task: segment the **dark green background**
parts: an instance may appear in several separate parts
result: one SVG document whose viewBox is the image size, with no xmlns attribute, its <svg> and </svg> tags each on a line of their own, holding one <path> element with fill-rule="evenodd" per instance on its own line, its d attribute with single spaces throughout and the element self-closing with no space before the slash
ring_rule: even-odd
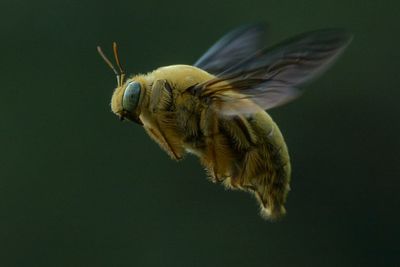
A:
<svg viewBox="0 0 400 267">
<path fill-rule="evenodd" d="M 399 5 L 397 0 L 379 1 L 352 0 L 264 1 L 128 1 L 79 1 L 75 0 L 49 1 L 2 0 L 0 4 L 1 62 L 0 123 L 0 266 L 358 266 L 399 266 L 399 222 L 400 157 L 399 148 L 400 46 Z M 194 62 L 215 40 L 228 30 L 240 24 L 265 20 L 271 26 L 267 43 L 272 44 L 302 32 L 323 27 L 343 27 L 354 33 L 355 39 L 337 63 L 322 77 L 308 86 L 308 92 L 297 101 L 271 112 L 285 136 L 291 153 L 293 168 L 293 181 L 287 204 L 288 214 L 281 222 L 271 223 L 260 219 L 255 200 L 246 193 L 226 191 L 222 186 L 211 184 L 195 158 L 191 156 L 179 163 L 173 162 L 137 125 L 119 122 L 111 112 L 109 104 L 116 78 L 96 53 L 96 45 L 101 44 L 110 55 L 112 41 L 119 41 L 122 59 L 129 73 L 146 72 L 163 65 Z"/>
</svg>

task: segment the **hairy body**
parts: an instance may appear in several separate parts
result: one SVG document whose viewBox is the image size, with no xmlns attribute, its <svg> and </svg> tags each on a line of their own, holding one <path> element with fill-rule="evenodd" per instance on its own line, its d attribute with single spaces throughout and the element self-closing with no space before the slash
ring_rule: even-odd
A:
<svg viewBox="0 0 400 267">
<path fill-rule="evenodd" d="M 195 85 L 211 80 L 214 76 L 196 67 L 185 65 L 174 65 L 160 68 L 146 75 L 135 76 L 128 80 L 139 82 L 145 90 L 140 100 L 140 119 L 146 132 L 175 160 L 181 160 L 185 153 L 189 152 L 198 156 L 214 182 L 222 182 L 230 188 L 236 188 L 253 192 L 260 203 L 262 214 L 268 217 L 274 218 L 285 213 L 284 204 L 289 187 L 290 171 L 290 165 L 288 151 L 282 135 L 278 127 L 269 115 L 260 108 L 258 112 L 248 115 L 222 116 L 217 114 L 207 98 L 202 101 L 189 89 Z M 117 114 L 122 113 L 121 105 L 123 90 L 119 87 L 112 98 L 112 111 Z"/>
<path fill-rule="evenodd" d="M 134 76 L 125 81 L 125 74 L 119 62 L 116 44 L 114 42 L 114 54 L 119 72 L 98 47 L 99 53 L 116 74 L 118 85 L 113 95 L 111 104 L 113 112 L 122 119 L 126 119 L 141 124 L 149 135 L 175 160 L 181 160 L 187 152 L 195 154 L 207 170 L 212 181 L 225 183 L 226 187 L 248 191 L 254 194 L 260 205 L 262 215 L 266 218 L 277 218 L 285 213 L 284 205 L 289 188 L 291 169 L 287 147 L 279 128 L 265 110 L 282 105 L 301 95 L 300 86 L 326 70 L 351 41 L 351 35 L 340 29 L 326 29 L 305 33 L 271 48 L 260 48 L 265 30 L 261 25 L 249 25 L 240 27 L 224 36 L 203 55 L 193 66 L 185 65 L 173 65 L 159 68 L 147 74 Z"/>
</svg>

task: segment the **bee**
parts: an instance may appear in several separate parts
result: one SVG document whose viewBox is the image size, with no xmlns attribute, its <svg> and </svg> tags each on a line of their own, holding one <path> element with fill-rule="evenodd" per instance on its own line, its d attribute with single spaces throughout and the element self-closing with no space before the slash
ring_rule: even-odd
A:
<svg viewBox="0 0 400 267">
<path fill-rule="evenodd" d="M 280 130 L 266 110 L 285 104 L 302 94 L 301 86 L 326 70 L 351 41 L 352 35 L 342 29 L 324 29 L 305 33 L 270 48 L 263 48 L 262 43 L 265 33 L 265 28 L 259 24 L 242 26 L 228 33 L 219 40 L 193 65 L 173 65 L 161 67 L 149 73 L 134 75 L 127 79 L 119 59 L 117 45 L 113 43 L 114 56 L 118 71 L 98 46 L 99 53 L 116 74 L 118 84 L 111 98 L 111 109 L 120 119 L 134 122 L 142 126 L 151 138 L 175 160 L 181 160 L 187 152 L 197 156 L 213 182 L 222 183 L 229 188 L 251 192 L 256 198 L 260 206 L 261 214 L 266 219 L 277 219 L 286 213 L 285 204 L 287 195 L 290 189 L 291 167 L 287 146 Z"/>
</svg>

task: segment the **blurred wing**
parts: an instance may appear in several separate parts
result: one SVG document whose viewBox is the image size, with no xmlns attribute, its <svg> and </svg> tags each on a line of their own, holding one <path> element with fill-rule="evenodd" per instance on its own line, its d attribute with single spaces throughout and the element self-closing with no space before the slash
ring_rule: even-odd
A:
<svg viewBox="0 0 400 267">
<path fill-rule="evenodd" d="M 213 45 L 194 65 L 195 66 L 204 70 L 212 74 L 217 75 L 226 70 L 226 69 L 239 62 L 261 48 L 262 46 L 265 33 L 265 27 L 259 23 L 254 25 L 245 25 L 233 30 L 224 36 Z"/>
<path fill-rule="evenodd" d="M 260 109 L 269 109 L 284 104 L 299 96 L 301 92 L 298 87 L 316 77 L 329 67 L 351 41 L 352 37 L 349 33 L 338 29 L 324 29 L 304 34 L 282 43 L 270 49 L 264 49 L 252 54 L 247 58 L 225 70 L 216 78 L 198 85 L 194 88 L 200 97 L 210 97 L 218 110 L 223 114 L 231 115 L 241 113 L 252 113 Z M 251 105 L 252 101 L 259 106 Z"/>
</svg>

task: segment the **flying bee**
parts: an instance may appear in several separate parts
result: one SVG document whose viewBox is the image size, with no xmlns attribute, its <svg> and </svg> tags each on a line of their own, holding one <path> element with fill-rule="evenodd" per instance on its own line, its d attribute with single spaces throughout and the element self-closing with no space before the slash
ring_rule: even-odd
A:
<svg viewBox="0 0 400 267">
<path fill-rule="evenodd" d="M 344 30 L 336 29 L 324 29 L 305 33 L 271 48 L 262 48 L 262 41 L 266 30 L 260 25 L 246 25 L 233 30 L 219 40 L 193 65 L 174 65 L 162 67 L 146 74 L 135 75 L 127 79 L 120 63 L 116 42 L 113 45 L 114 55 L 118 71 L 98 46 L 98 51 L 117 76 L 117 87 L 112 95 L 111 105 L 112 111 L 122 120 L 126 119 L 142 125 L 146 132 L 175 160 L 181 160 L 187 152 L 198 156 L 213 182 L 221 182 L 230 188 L 244 190 L 254 194 L 261 207 L 261 214 L 264 218 L 275 219 L 285 214 L 285 200 L 290 187 L 291 166 L 287 146 L 277 125 L 265 110 L 279 106 L 288 102 L 299 96 L 303 92 L 298 88 L 328 68 L 351 41 L 351 35 Z"/>
</svg>

